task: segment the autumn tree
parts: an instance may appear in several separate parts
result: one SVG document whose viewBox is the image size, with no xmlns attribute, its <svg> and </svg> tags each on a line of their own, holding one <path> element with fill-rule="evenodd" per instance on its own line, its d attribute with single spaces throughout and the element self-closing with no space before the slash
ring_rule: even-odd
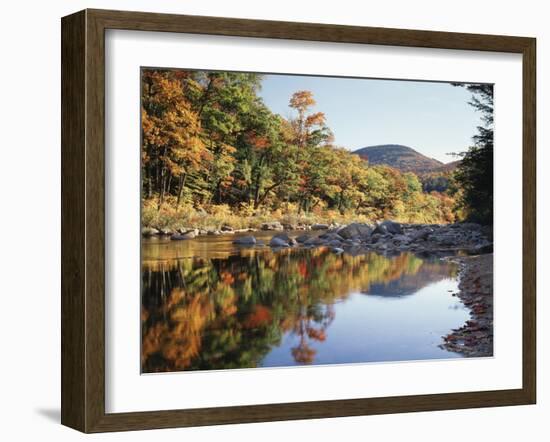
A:
<svg viewBox="0 0 550 442">
<path fill-rule="evenodd" d="M 318 197 L 325 184 L 326 170 L 326 152 L 318 152 L 317 148 L 328 145 L 333 139 L 332 133 L 326 124 L 326 118 L 323 112 L 310 112 L 312 107 L 316 104 L 311 91 L 296 91 L 290 99 L 289 106 L 296 111 L 297 116 L 289 120 L 289 126 L 291 133 L 290 142 L 298 148 L 296 160 L 300 170 L 298 196 L 300 211 L 308 212 L 313 204 L 319 201 Z"/>
<path fill-rule="evenodd" d="M 291 125 L 294 131 L 295 138 L 294 143 L 298 146 L 303 148 L 309 146 L 317 146 L 323 143 L 332 140 L 332 134 L 326 123 L 326 118 L 323 112 L 308 113 L 311 107 L 315 106 L 316 102 L 311 91 L 299 91 L 294 93 L 290 99 L 289 106 L 297 112 L 297 117 L 291 120 Z"/>
<path fill-rule="evenodd" d="M 170 192 L 174 186 L 174 181 L 177 180 L 178 202 L 184 187 L 186 178 L 190 172 L 201 168 L 204 161 L 208 156 L 203 142 L 200 136 L 201 126 L 198 116 L 184 93 L 183 84 L 188 79 L 179 73 L 171 71 L 147 71 L 142 72 L 142 163 L 144 192 L 150 197 L 154 190 L 158 195 L 158 208 L 162 205 L 165 194 Z"/>
</svg>

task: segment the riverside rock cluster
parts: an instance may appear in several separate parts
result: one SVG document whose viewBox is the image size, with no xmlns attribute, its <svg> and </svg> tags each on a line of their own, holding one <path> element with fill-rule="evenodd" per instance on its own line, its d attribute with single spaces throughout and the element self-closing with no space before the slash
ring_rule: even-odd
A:
<svg viewBox="0 0 550 442">
<path fill-rule="evenodd" d="M 451 252 L 460 250 L 472 254 L 492 253 L 492 243 L 491 232 L 486 228 L 476 223 L 459 223 L 443 225 L 431 224 L 407 224 L 386 220 L 375 224 L 357 223 L 342 225 L 314 224 L 310 225 L 286 225 L 276 221 L 268 222 L 261 225 L 261 230 L 275 232 L 267 244 L 274 249 L 294 247 L 312 248 L 317 247 L 327 247 L 335 253 L 348 253 L 356 255 L 370 252 L 389 253 L 397 253 L 407 251 L 420 254 L 433 254 Z M 193 239 L 200 235 L 229 235 L 250 233 L 250 235 L 240 235 L 235 238 L 234 244 L 244 247 L 259 247 L 267 245 L 254 236 L 255 229 L 234 229 L 229 226 L 223 226 L 218 230 L 204 230 L 193 228 L 184 228 L 174 231 L 145 228 L 142 231 L 143 236 L 168 235 L 173 241 Z"/>
<path fill-rule="evenodd" d="M 312 248 L 317 247 L 327 247 L 335 253 L 348 253 L 356 255 L 371 252 L 387 253 L 408 251 L 421 254 L 426 253 L 438 253 L 462 250 L 474 254 L 492 252 L 492 244 L 489 231 L 477 224 L 471 223 L 461 223 L 446 225 L 403 224 L 387 220 L 374 225 L 363 223 L 353 223 L 342 226 L 314 225 L 310 227 L 309 231 L 292 235 L 284 231 L 274 234 L 267 245 L 275 249 L 294 247 Z M 234 241 L 235 245 L 254 247 L 258 245 L 258 241 L 254 235 L 237 237 Z M 263 230 L 283 230 L 276 225 L 271 224 Z"/>
</svg>

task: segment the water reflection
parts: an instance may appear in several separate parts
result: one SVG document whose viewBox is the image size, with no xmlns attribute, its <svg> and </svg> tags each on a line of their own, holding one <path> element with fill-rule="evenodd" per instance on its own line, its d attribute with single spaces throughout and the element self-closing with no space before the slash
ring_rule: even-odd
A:
<svg viewBox="0 0 550 442">
<path fill-rule="evenodd" d="M 392 356 L 384 356 L 385 350 L 362 351 L 349 342 L 351 337 L 369 341 L 379 333 L 385 333 L 384 328 L 372 329 L 377 317 L 367 320 L 368 315 L 385 310 L 370 304 L 377 298 L 398 299 L 417 293 L 424 287 L 439 281 L 455 282 L 456 267 L 440 260 L 426 260 L 407 253 L 392 258 L 374 254 L 360 256 L 336 255 L 323 248 L 309 250 L 298 249 L 273 252 L 267 248 L 227 253 L 191 258 L 173 255 L 181 252 L 171 244 L 163 249 L 162 244 L 153 243 L 152 248 L 144 246 L 142 266 L 142 372 L 219 369 L 382 360 L 423 358 L 422 351 L 398 351 L 399 345 L 383 344 L 397 349 Z M 463 322 L 465 313 L 460 311 L 450 321 L 444 320 L 442 334 Z M 433 341 L 426 357 L 446 357 Z M 341 309 L 366 313 L 359 320 L 347 319 L 348 313 Z M 446 291 L 442 296 L 447 312 L 454 301 Z M 442 319 L 450 315 L 441 313 Z M 427 328 L 433 332 L 428 320 Z M 393 329 L 401 325 L 392 323 Z"/>
</svg>

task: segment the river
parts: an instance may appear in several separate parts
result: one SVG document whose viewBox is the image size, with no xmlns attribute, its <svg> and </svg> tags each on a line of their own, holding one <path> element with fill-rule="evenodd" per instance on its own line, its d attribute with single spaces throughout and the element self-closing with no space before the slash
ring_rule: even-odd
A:
<svg viewBox="0 0 550 442">
<path fill-rule="evenodd" d="M 143 373 L 198 370 L 419 360 L 457 358 L 461 355 L 440 348 L 442 336 L 459 327 L 469 318 L 468 310 L 452 293 L 457 291 L 457 265 L 438 258 L 421 258 L 409 252 L 390 257 L 373 253 L 357 256 L 335 254 L 323 247 L 312 249 L 297 248 L 274 251 L 269 247 L 241 248 L 232 244 L 235 235 L 200 236 L 193 240 L 175 241 L 162 237 L 142 240 L 142 344 L 141 367 Z M 257 232 L 253 235 L 268 242 L 272 232 Z"/>
</svg>

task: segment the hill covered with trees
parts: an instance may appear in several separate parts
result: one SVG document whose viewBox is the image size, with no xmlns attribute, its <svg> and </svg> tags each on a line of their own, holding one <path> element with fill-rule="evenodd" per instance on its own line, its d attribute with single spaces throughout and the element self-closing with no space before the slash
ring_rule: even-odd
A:
<svg viewBox="0 0 550 442">
<path fill-rule="evenodd" d="M 427 157 L 410 147 L 401 145 L 390 144 L 365 147 L 352 152 L 360 156 L 363 160 L 368 161 L 370 165 L 386 165 L 404 172 L 412 172 L 416 174 L 421 182 L 423 190 L 428 193 L 435 192 L 443 193 L 447 192 L 452 184 L 454 173 L 460 164 L 460 160 L 447 163 L 443 163 L 435 159 Z"/>
<path fill-rule="evenodd" d="M 426 156 L 407 146 L 395 144 L 386 144 L 382 145 L 370 146 L 355 150 L 353 153 L 357 154 L 363 159 L 367 160 L 372 165 L 387 165 L 403 172 L 412 172 L 416 174 L 420 174 L 435 171 L 444 167 L 445 164 L 435 159 Z"/>
</svg>

